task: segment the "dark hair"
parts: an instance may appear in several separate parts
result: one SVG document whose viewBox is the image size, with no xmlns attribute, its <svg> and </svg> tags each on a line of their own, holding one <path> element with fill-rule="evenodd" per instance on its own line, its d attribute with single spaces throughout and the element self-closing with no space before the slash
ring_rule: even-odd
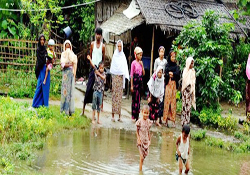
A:
<svg viewBox="0 0 250 175">
<path fill-rule="evenodd" d="M 98 26 L 95 30 L 95 33 L 99 35 L 102 35 L 102 29 L 99 27 Z"/>
<path fill-rule="evenodd" d="M 190 126 L 186 124 L 185 124 L 182 129 L 182 133 L 183 132 L 188 135 L 190 131 Z"/>
<path fill-rule="evenodd" d="M 165 49 L 164 46 L 160 46 L 158 50 L 158 54 L 162 48 L 163 49 L 165 53 Z"/>
<path fill-rule="evenodd" d="M 98 69 L 102 64 L 104 67 L 104 62 L 100 61 L 98 65 Z"/>
</svg>

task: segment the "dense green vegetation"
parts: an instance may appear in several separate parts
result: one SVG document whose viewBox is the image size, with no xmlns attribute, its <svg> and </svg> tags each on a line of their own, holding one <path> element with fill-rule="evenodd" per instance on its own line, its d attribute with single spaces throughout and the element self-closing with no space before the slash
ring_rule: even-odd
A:
<svg viewBox="0 0 250 175">
<path fill-rule="evenodd" d="M 77 128 L 81 129 L 86 127 L 89 125 L 90 121 L 85 117 L 80 116 L 80 110 L 76 110 L 76 113 L 72 117 L 68 117 L 65 115 L 60 113 L 60 106 L 50 106 L 49 108 L 43 107 L 36 109 L 31 108 L 28 103 L 18 103 L 8 97 L 0 97 L 0 139 L 1 143 L 0 154 L 0 170 L 2 174 L 11 173 L 14 171 L 14 160 L 26 160 L 31 163 L 35 156 L 35 150 L 42 149 L 45 143 L 46 137 L 51 135 L 54 133 L 62 131 L 64 129 L 68 129 Z"/>
</svg>

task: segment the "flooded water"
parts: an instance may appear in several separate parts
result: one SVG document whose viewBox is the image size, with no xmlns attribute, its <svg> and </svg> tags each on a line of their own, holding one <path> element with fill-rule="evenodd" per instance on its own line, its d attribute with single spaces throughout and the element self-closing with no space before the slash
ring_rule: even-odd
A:
<svg viewBox="0 0 250 175">
<path fill-rule="evenodd" d="M 63 133 L 59 135 L 48 138 L 44 150 L 38 152 L 38 156 L 33 166 L 23 165 L 15 167 L 15 173 L 26 174 L 90 174 L 111 175 L 124 174 L 133 175 L 139 174 L 139 153 L 136 144 L 136 136 L 135 132 L 122 130 L 98 128 L 89 128 L 91 129 L 74 131 L 67 133 Z M 191 146 L 190 161 L 191 165 L 189 174 L 200 175 L 215 175 L 228 174 L 232 175 L 236 174 L 240 174 L 242 165 L 246 164 L 249 165 L 250 160 L 250 156 L 246 154 L 236 154 L 212 147 L 207 147 L 204 143 L 191 141 Z M 175 159 L 175 154 L 176 148 L 175 144 L 176 140 L 176 133 L 170 132 L 165 132 L 161 133 L 153 133 L 150 151 L 144 162 L 142 174 L 178 174 L 178 165 Z"/>
</svg>

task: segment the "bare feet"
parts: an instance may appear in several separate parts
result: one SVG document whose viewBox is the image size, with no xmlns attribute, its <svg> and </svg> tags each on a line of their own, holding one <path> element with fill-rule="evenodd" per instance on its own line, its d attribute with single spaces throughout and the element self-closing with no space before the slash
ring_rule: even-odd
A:
<svg viewBox="0 0 250 175">
<path fill-rule="evenodd" d="M 174 129 L 176 127 L 175 123 L 173 123 L 172 126 Z"/>
<path fill-rule="evenodd" d="M 95 122 L 96 121 L 92 120 L 92 124 L 95 124 Z"/>
<path fill-rule="evenodd" d="M 113 118 L 110 120 L 113 122 L 115 122 L 115 119 Z"/>
<path fill-rule="evenodd" d="M 124 122 L 119 118 L 117 121 L 120 122 Z"/>
<path fill-rule="evenodd" d="M 156 126 L 162 127 L 160 126 L 162 125 L 158 122 L 156 122 Z"/>
<path fill-rule="evenodd" d="M 97 124 L 101 124 L 101 122 L 99 121 L 97 121 Z"/>
<path fill-rule="evenodd" d="M 132 122 L 135 123 L 137 121 L 134 119 L 132 119 Z"/>
</svg>

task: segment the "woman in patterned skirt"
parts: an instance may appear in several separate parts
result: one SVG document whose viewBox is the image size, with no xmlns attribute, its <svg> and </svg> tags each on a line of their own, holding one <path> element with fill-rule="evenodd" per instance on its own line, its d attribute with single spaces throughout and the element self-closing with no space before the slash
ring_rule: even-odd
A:
<svg viewBox="0 0 250 175">
<path fill-rule="evenodd" d="M 75 78 L 77 66 L 77 57 L 72 50 L 72 45 L 70 41 L 68 40 L 66 40 L 64 44 L 64 52 L 62 52 L 61 57 L 61 62 L 62 74 L 63 78 L 62 78 L 61 97 L 61 104 L 60 111 L 63 112 L 63 111 L 68 115 L 72 115 L 74 112 L 74 95 L 73 97 L 74 91 Z"/>
<path fill-rule="evenodd" d="M 168 126 L 168 120 L 171 120 L 173 123 L 173 125 L 171 126 L 175 127 L 176 111 L 176 94 L 178 87 L 178 82 L 180 78 L 180 72 L 179 67 L 176 63 L 176 58 L 175 60 L 176 54 L 176 53 L 171 50 L 168 57 L 168 62 L 166 66 L 165 73 L 165 82 L 166 86 L 165 88 L 165 92 L 164 109 L 163 120 L 166 121 L 166 126 Z"/>
<path fill-rule="evenodd" d="M 191 110 L 192 105 L 196 111 L 196 106 L 195 89 L 195 85 L 196 77 L 194 68 L 194 61 L 192 57 L 188 57 L 186 61 L 186 66 L 183 71 L 182 82 L 182 107 L 181 122 L 182 126 L 185 124 L 189 124 L 190 122 Z"/>
<path fill-rule="evenodd" d="M 123 90 L 124 87 L 125 89 L 125 79 L 126 77 L 129 81 L 129 76 L 128 67 L 125 55 L 123 51 L 123 42 L 120 40 L 118 40 L 117 43 L 115 52 L 114 52 L 111 64 L 110 72 L 112 73 L 112 119 L 110 119 L 114 122 L 115 121 L 114 116 L 114 114 L 118 114 L 120 116 L 119 117 L 118 121 L 122 122 L 121 117 L 121 105 Z"/>
<path fill-rule="evenodd" d="M 140 47 L 136 47 L 134 51 L 134 54 L 136 59 L 132 62 L 131 67 L 131 74 L 130 72 L 131 79 L 131 83 L 132 101 L 132 119 L 133 121 L 137 121 L 139 117 L 140 109 L 140 102 L 141 98 L 140 94 L 143 86 L 142 76 L 146 75 L 145 74 L 144 65 L 143 67 L 143 62 L 141 61 L 143 52 L 141 48 Z"/>
</svg>

